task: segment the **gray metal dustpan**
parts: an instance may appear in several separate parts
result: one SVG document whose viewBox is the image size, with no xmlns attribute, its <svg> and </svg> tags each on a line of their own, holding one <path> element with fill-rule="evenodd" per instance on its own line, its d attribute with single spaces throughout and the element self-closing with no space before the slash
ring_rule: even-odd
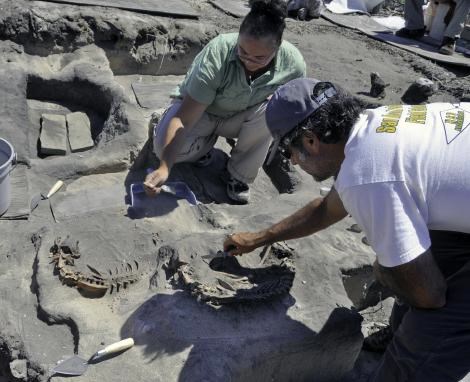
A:
<svg viewBox="0 0 470 382">
<path fill-rule="evenodd" d="M 79 356 L 75 355 L 61 362 L 55 367 L 51 370 L 53 374 L 58 374 L 74 376 L 78 376 L 83 374 L 87 369 L 89 364 L 94 363 L 99 359 L 125 350 L 133 346 L 134 342 L 132 338 L 127 338 L 127 339 L 114 343 L 95 353 L 90 359 L 86 360 Z"/>
</svg>

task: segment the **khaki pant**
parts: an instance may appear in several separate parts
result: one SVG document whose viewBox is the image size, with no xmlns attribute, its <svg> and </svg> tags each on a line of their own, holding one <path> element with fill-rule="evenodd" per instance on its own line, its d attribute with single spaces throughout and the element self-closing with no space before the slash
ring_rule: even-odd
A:
<svg viewBox="0 0 470 382">
<path fill-rule="evenodd" d="M 229 118 L 220 118 L 205 112 L 200 119 L 187 133 L 187 138 L 177 155 L 176 162 L 195 162 L 210 151 L 220 136 L 227 138 L 236 138 L 236 143 L 231 151 L 227 169 L 234 178 L 245 183 L 252 183 L 256 177 L 266 157 L 272 138 L 265 121 L 265 113 L 267 102 L 263 102 L 233 116 Z M 163 149 L 164 140 L 170 121 L 178 111 L 181 103 L 178 99 L 166 111 L 154 129 L 154 152 L 160 159 Z"/>
<path fill-rule="evenodd" d="M 464 28 L 465 21 L 470 9 L 470 0 L 453 0 L 456 4 L 453 16 L 449 24 L 444 31 L 444 37 L 459 38 Z M 411 30 L 424 28 L 424 17 L 422 9 L 425 0 L 405 0 L 405 8 L 404 6 L 406 28 L 411 29 Z"/>
</svg>

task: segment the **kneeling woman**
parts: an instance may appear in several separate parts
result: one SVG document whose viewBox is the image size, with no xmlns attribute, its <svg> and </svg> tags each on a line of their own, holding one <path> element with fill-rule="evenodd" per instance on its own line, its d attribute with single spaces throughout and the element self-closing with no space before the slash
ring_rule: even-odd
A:
<svg viewBox="0 0 470 382">
<path fill-rule="evenodd" d="M 148 195 L 158 193 L 160 188 L 167 179 L 173 164 L 180 162 L 198 162 L 201 166 L 208 162 L 213 147 L 218 137 L 235 138 L 236 143 L 231 152 L 227 165 L 229 176 L 227 183 L 227 193 L 230 199 L 239 203 L 249 203 L 249 183 L 253 182 L 264 161 L 271 142 L 271 136 L 265 122 L 265 110 L 268 97 L 281 85 L 292 79 L 305 76 L 305 62 L 297 48 L 282 39 L 287 12 L 284 0 L 255 1 L 250 11 L 241 24 L 239 33 L 222 34 L 210 41 L 195 58 L 184 80 L 177 90 L 176 99 L 167 110 L 154 130 L 154 152 L 160 160 L 159 168 L 147 176 L 144 184 Z"/>
</svg>

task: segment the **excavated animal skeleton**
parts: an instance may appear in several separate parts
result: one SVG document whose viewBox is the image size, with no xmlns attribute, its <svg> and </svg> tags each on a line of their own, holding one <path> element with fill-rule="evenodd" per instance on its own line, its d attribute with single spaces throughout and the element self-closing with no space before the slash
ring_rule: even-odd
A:
<svg viewBox="0 0 470 382">
<path fill-rule="evenodd" d="M 295 268 L 293 264 L 293 251 L 284 244 L 277 243 L 265 250 L 258 268 L 242 267 L 235 256 L 224 256 L 221 251 L 211 260 L 208 267 L 200 269 L 190 264 L 179 266 L 178 274 L 186 288 L 199 300 L 214 305 L 252 302 L 266 300 L 288 293 L 292 286 L 295 275 Z"/>
<path fill-rule="evenodd" d="M 68 236 L 63 242 L 60 237 L 56 239 L 50 251 L 51 263 L 55 264 L 55 272 L 57 272 L 62 283 L 76 288 L 82 291 L 87 295 L 100 296 L 104 295 L 109 290 L 110 295 L 114 291 L 118 292 L 122 288 L 126 289 L 128 285 L 137 282 L 141 277 L 139 270 L 139 265 L 137 261 L 134 261 L 134 265 L 127 263 L 119 269 L 117 268 L 113 271 L 109 270 L 106 276 L 88 264 L 87 266 L 90 271 L 89 273 L 81 272 L 75 268 L 75 262 L 80 256 L 78 245 L 78 241 L 72 242 Z"/>
</svg>

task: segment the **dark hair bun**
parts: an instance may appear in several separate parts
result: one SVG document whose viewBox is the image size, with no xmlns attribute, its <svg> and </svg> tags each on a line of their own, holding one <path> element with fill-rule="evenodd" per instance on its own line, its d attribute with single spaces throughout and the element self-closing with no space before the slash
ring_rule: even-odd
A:
<svg viewBox="0 0 470 382">
<path fill-rule="evenodd" d="M 251 14 L 265 15 L 279 20 L 279 21 L 283 21 L 287 16 L 287 2 L 283 0 L 250 0 L 249 3 L 251 7 Z"/>
</svg>

